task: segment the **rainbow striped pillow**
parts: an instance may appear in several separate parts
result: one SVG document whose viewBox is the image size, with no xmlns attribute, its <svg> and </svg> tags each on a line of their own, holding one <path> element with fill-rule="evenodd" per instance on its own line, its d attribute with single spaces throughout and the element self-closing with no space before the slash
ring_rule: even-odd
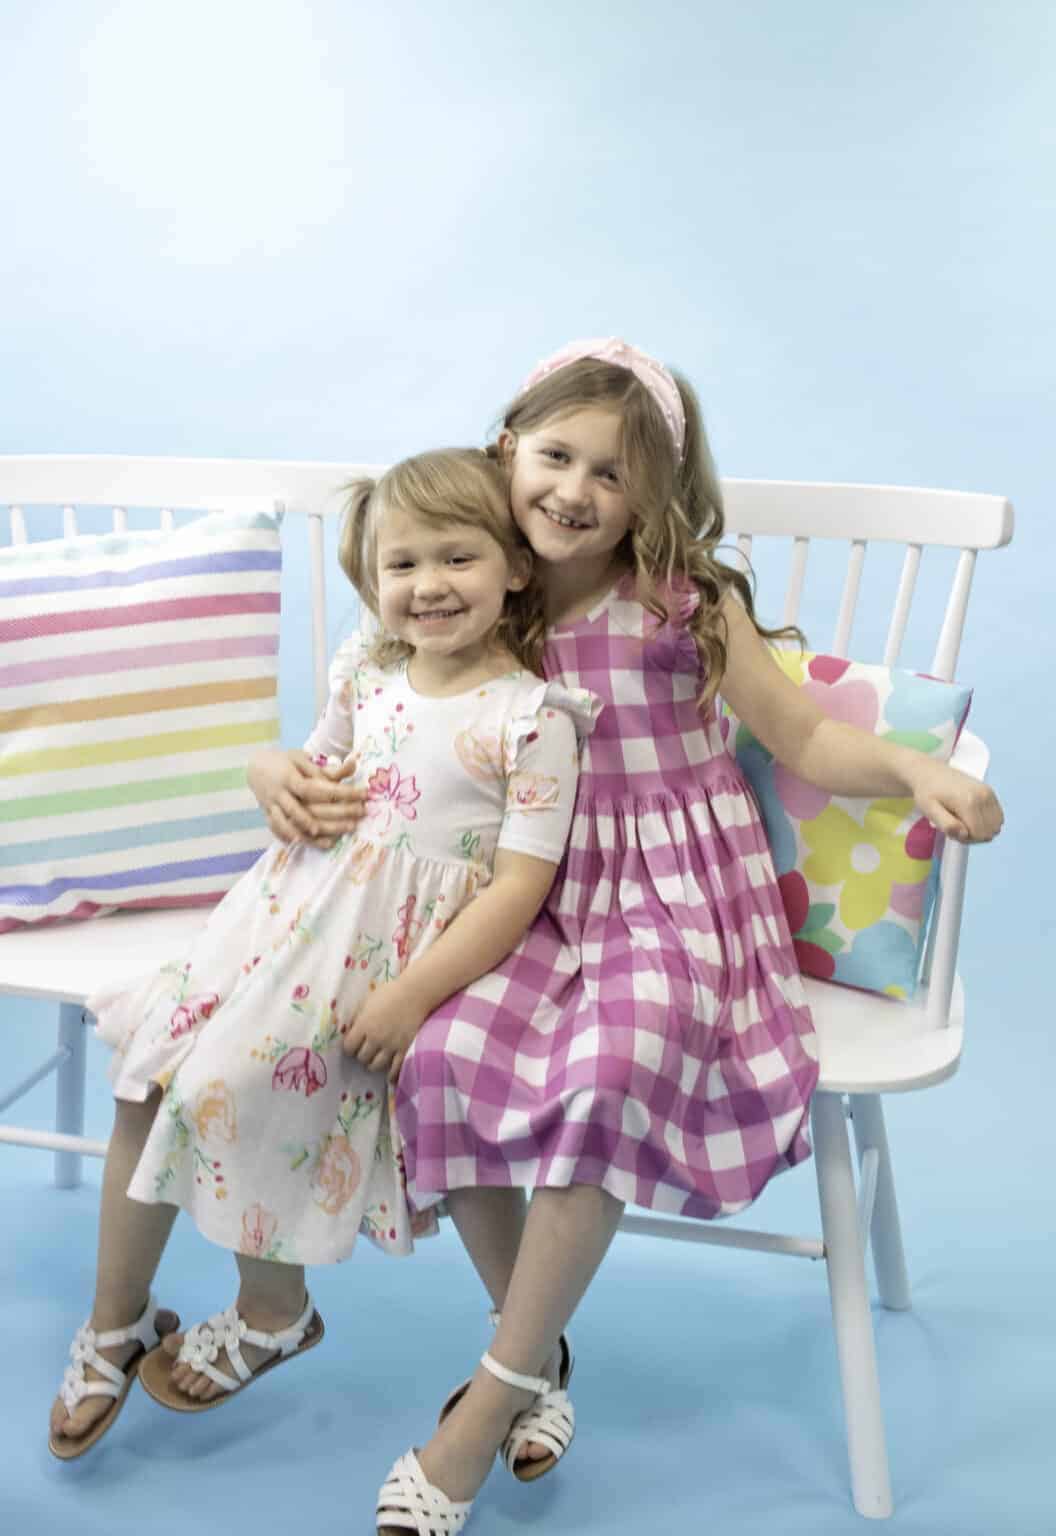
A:
<svg viewBox="0 0 1056 1536">
<path fill-rule="evenodd" d="M 171 531 L 106 535 L 0 548 L 0 931 L 43 920 L 83 918 L 120 908 L 193 906 L 214 903 L 254 861 L 268 841 L 263 819 L 246 784 L 246 764 L 255 751 L 278 740 L 277 679 L 281 560 L 277 514 L 213 514 Z"/>
</svg>

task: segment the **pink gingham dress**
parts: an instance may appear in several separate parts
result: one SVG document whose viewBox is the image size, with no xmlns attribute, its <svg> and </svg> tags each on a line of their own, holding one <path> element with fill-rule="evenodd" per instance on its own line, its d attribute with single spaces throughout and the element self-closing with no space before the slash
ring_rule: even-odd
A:
<svg viewBox="0 0 1056 1536">
<path fill-rule="evenodd" d="M 715 706 L 702 718 L 695 704 L 701 684 L 697 651 L 685 624 L 697 595 L 673 599 L 670 620 L 660 625 L 633 597 L 633 579 L 625 577 L 587 617 L 550 632 L 545 661 L 547 675 L 600 696 L 605 706 L 584 751 L 569 847 L 547 904 L 525 939 L 501 967 L 446 1003 L 423 1027 L 404 1063 L 397 1094 L 397 1116 L 405 1149 L 408 1194 L 420 1210 L 457 1187 L 599 1185 L 623 1201 L 682 1216 L 713 1219 L 747 1207 L 774 1174 L 808 1157 L 807 1105 L 818 1075 L 815 1038 L 759 812 L 722 737 Z"/>
</svg>

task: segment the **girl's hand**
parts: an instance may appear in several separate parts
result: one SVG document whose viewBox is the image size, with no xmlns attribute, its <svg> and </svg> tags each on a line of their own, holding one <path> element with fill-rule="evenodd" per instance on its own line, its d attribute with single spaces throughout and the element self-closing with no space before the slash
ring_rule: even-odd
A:
<svg viewBox="0 0 1056 1536">
<path fill-rule="evenodd" d="M 353 830 L 364 813 L 365 793 L 342 781 L 354 771 L 354 763 L 347 762 L 335 769 L 327 769 L 316 763 L 304 752 L 266 749 L 253 757 L 247 775 L 249 786 L 265 813 L 270 831 L 279 840 L 285 843 L 300 840 L 322 848 L 330 848 L 340 836 Z"/>
<path fill-rule="evenodd" d="M 386 1071 L 390 1082 L 396 1082 L 405 1056 L 427 1015 L 397 979 L 381 986 L 367 998 L 349 1023 L 344 1026 L 342 1046 L 344 1053 L 353 1057 L 368 1071 Z"/>
<path fill-rule="evenodd" d="M 327 767 L 308 761 L 313 773 L 302 782 L 301 798 L 304 808 L 319 827 L 319 834 L 313 840 L 316 846 L 329 848 L 341 837 L 356 830 L 366 811 L 366 791 L 347 782 L 355 772 L 357 764 L 353 757 L 336 766 Z"/>
<path fill-rule="evenodd" d="M 913 775 L 912 790 L 917 808 L 939 831 L 955 841 L 966 844 L 989 842 L 1000 832 L 1004 819 L 1003 812 L 997 797 L 989 786 L 949 766 L 924 759 Z"/>
</svg>

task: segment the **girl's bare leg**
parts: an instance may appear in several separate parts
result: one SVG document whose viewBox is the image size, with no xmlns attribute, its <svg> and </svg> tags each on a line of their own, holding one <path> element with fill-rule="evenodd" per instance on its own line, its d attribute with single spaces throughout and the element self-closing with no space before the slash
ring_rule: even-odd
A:
<svg viewBox="0 0 1056 1536">
<path fill-rule="evenodd" d="M 502 1310 L 525 1228 L 527 1208 L 525 1192 L 518 1188 L 466 1188 L 450 1192 L 446 1198 L 447 1207 L 459 1235 L 496 1310 Z"/>
<path fill-rule="evenodd" d="M 503 1297 L 502 1318 L 490 1351 L 499 1362 L 516 1372 L 538 1375 L 553 1356 L 560 1337 L 609 1246 L 623 1210 L 623 1205 L 598 1187 L 580 1185 L 565 1189 L 539 1189 L 532 1198 L 512 1274 Z M 504 1385 L 479 1365 L 465 1394 L 418 1456 L 426 1477 L 454 1500 L 470 1499 L 477 1493 L 514 1416 L 532 1402 L 532 1394 Z M 464 1226 L 478 1246 L 472 1257 L 483 1275 L 496 1274 L 505 1239 L 497 1233 L 485 1239 L 490 1211 L 483 1198 L 492 1191 L 464 1190 L 450 1207 L 461 1232 Z M 399 1536 L 394 1526 L 388 1536 Z"/>
<path fill-rule="evenodd" d="M 267 1332 L 283 1331 L 298 1319 L 306 1304 L 304 1267 L 235 1254 L 242 1284 L 236 1303 L 239 1314 L 252 1329 Z M 184 1362 L 176 1362 L 171 1373 L 171 1380 L 190 1397 L 206 1401 L 225 1394 L 225 1389 Z M 247 1366 L 254 1371 L 277 1353 L 243 1341 L 239 1349 Z M 182 1341 L 182 1335 L 169 1335 L 165 1342 L 166 1351 L 175 1356 Z M 225 1351 L 221 1350 L 214 1366 L 226 1374 L 233 1374 Z"/>
<path fill-rule="evenodd" d="M 496 1188 L 469 1188 L 450 1192 L 447 1198 L 448 1211 L 497 1312 L 502 1310 L 524 1231 L 527 1208 L 526 1194 L 522 1189 Z M 556 1385 L 559 1377 L 561 1361 L 560 1348 L 555 1348 L 546 1364 L 536 1374 L 545 1376 Z M 539 1459 L 551 1453 L 548 1448 L 536 1442 L 526 1442 L 521 1454 L 526 1459 Z"/>
<path fill-rule="evenodd" d="M 151 1285 L 179 1208 L 168 1204 L 148 1204 L 131 1199 L 125 1193 L 146 1142 L 160 1102 L 160 1093 L 155 1092 L 143 1104 L 116 1100 L 115 1121 L 104 1166 L 99 1228 L 96 1291 L 90 1319 L 92 1327 L 102 1333 L 136 1322 L 145 1309 Z M 59 1397 L 50 1411 L 51 1433 L 79 1439 L 113 1404 L 108 1397 L 87 1397 L 69 1414 Z M 103 1357 L 123 1369 L 139 1346 L 134 1343 L 98 1351 Z M 98 1379 L 98 1373 L 86 1365 L 86 1379 Z"/>
</svg>

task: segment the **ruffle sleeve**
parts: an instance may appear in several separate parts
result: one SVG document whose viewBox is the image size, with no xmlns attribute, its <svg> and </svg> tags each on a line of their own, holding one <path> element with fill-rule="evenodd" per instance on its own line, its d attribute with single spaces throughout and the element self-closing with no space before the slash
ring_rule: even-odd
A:
<svg viewBox="0 0 1056 1536">
<path fill-rule="evenodd" d="M 572 818 L 579 772 L 580 746 L 593 729 L 603 702 L 589 690 L 567 687 L 559 682 L 537 682 L 519 700 L 507 724 L 504 739 L 506 805 L 497 847 L 508 851 L 528 854 L 557 864 L 561 861 Z"/>
<path fill-rule="evenodd" d="M 515 767 L 523 745 L 538 734 L 540 717 L 547 711 L 559 712 L 570 720 L 574 727 L 577 749 L 593 730 L 603 704 L 601 698 L 584 688 L 570 688 L 559 682 L 539 680 L 520 703 L 516 713 L 509 723 L 506 732 L 506 767 L 508 773 Z"/>
</svg>

